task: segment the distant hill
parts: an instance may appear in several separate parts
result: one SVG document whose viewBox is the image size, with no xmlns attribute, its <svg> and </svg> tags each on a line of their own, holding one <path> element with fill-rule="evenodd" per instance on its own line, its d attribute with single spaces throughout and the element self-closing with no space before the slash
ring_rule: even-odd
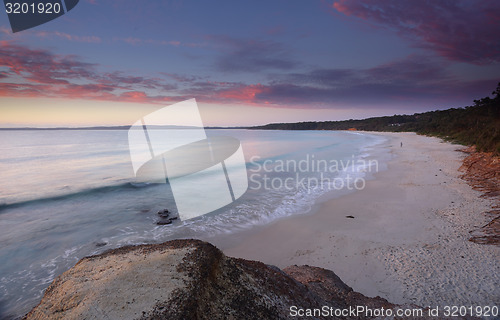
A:
<svg viewBox="0 0 500 320">
<path fill-rule="evenodd" d="M 409 115 L 397 115 L 371 118 L 360 120 L 330 121 L 320 122 L 276 123 L 250 128 L 253 129 L 280 130 L 352 130 L 375 131 L 406 132 L 414 132 L 421 134 L 440 137 L 450 141 L 466 145 L 475 145 L 478 151 L 493 152 L 500 156 L 500 82 L 493 94 L 494 98 L 486 97 L 479 100 L 474 100 L 474 105 L 462 108 L 453 108 L 445 110 L 434 111 Z"/>
</svg>

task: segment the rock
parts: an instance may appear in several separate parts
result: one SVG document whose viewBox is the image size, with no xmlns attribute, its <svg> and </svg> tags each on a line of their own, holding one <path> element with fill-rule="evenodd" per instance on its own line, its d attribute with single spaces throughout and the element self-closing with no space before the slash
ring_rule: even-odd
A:
<svg viewBox="0 0 500 320">
<path fill-rule="evenodd" d="M 98 247 L 102 247 L 108 244 L 106 243 L 108 242 L 99 242 L 95 243 L 95 246 Z"/>
<path fill-rule="evenodd" d="M 161 219 L 162 220 L 157 221 L 156 225 L 167 225 L 172 224 L 173 221 L 178 219 L 178 217 L 177 216 L 171 217 L 170 218 L 168 214 L 166 215 L 160 215 Z"/>
<path fill-rule="evenodd" d="M 355 217 L 351 215 L 347 215 L 346 218 L 349 218 L 354 219 Z"/>
<path fill-rule="evenodd" d="M 354 291 L 331 271 L 309 266 L 293 266 L 282 270 L 259 262 L 227 257 L 213 245 L 197 240 L 173 240 L 162 244 L 131 246 L 111 250 L 99 255 L 83 258 L 72 268 L 56 278 L 46 291 L 41 301 L 24 319 L 223 319 L 304 319 L 304 317 L 290 317 L 291 306 L 311 309 L 325 307 L 340 308 L 361 305 L 377 308 L 393 309 L 399 307 L 380 297 L 370 298 Z M 336 316 L 320 316 L 315 319 L 340 319 Z M 341 319 L 360 319 L 348 316 Z"/>
<path fill-rule="evenodd" d="M 371 308 L 377 308 L 392 309 L 396 307 L 396 305 L 388 302 L 387 300 L 380 297 L 370 298 L 363 295 L 355 291 L 344 283 L 333 271 L 305 265 L 307 266 L 291 266 L 284 269 L 283 271 L 307 287 L 312 292 L 326 301 L 334 301 L 337 308 L 348 308 L 351 306 L 361 305 Z"/>
<path fill-rule="evenodd" d="M 161 220 L 156 222 L 157 225 L 167 225 L 172 224 L 172 220 L 168 219 L 170 220 Z"/>
<path fill-rule="evenodd" d="M 471 187 L 484 193 L 482 196 L 483 197 L 492 199 L 493 203 L 492 211 L 483 213 L 492 219 L 490 223 L 478 229 L 471 231 L 471 236 L 470 241 L 481 244 L 500 245 L 500 210 L 497 209 L 500 207 L 500 156 L 491 153 L 477 152 L 474 147 L 470 147 L 461 151 L 469 154 L 463 161 L 463 165 L 458 169 L 464 173 L 461 177 L 468 182 Z"/>
<path fill-rule="evenodd" d="M 167 217 L 171 214 L 170 213 L 168 209 L 163 209 L 165 210 L 161 210 L 157 212 L 158 215 L 162 217 Z"/>
<path fill-rule="evenodd" d="M 496 210 L 498 215 L 491 221 L 487 224 L 476 230 L 470 231 L 471 238 L 468 240 L 479 244 L 489 244 L 500 245 L 500 216 L 498 213 L 500 210 Z"/>
</svg>

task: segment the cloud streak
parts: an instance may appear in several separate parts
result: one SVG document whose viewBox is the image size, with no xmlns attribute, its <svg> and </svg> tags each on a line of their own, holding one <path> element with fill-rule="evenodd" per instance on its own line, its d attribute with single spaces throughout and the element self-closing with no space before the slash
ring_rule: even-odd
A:
<svg viewBox="0 0 500 320">
<path fill-rule="evenodd" d="M 365 21 L 396 30 L 404 37 L 412 40 L 416 46 L 431 50 L 444 57 L 451 60 L 481 65 L 491 63 L 500 62 L 500 41 L 498 41 L 498 35 L 500 31 L 500 2 L 488 0 L 483 1 L 457 0 L 434 1 L 430 0 L 412 1 L 388 0 L 375 2 L 368 0 L 338 0 L 331 6 L 337 11 L 349 16 L 357 17 Z"/>
<path fill-rule="evenodd" d="M 103 41 L 100 37 L 93 35 L 84 35 L 86 36 L 78 35 L 74 35 L 63 32 L 55 31 L 44 31 L 24 30 L 22 34 L 24 36 L 33 36 L 44 40 L 49 39 L 60 39 L 74 42 L 91 43 L 100 43 Z M 4 26 L 0 26 L 0 33 L 12 39 L 20 36 L 18 35 L 14 35 L 10 29 Z"/>
<path fill-rule="evenodd" d="M 64 56 L 55 54 L 47 50 L 36 50 L 8 41 L 0 41 L 0 96 L 19 97 L 46 97 L 165 104 L 184 100 L 193 97 L 204 103 L 240 104 L 294 108 L 343 108 L 347 107 L 370 108 L 399 105 L 403 108 L 416 105 L 433 108 L 444 106 L 456 106 L 487 94 L 499 79 L 475 81 L 461 81 L 450 74 L 445 63 L 429 56 L 412 55 L 402 59 L 370 68 L 361 69 L 349 68 L 319 68 L 302 72 L 284 72 L 275 75 L 266 83 L 255 83 L 214 81 L 206 77 L 194 76 L 159 71 L 157 77 L 128 74 L 124 72 L 103 72 L 100 65 L 86 62 L 74 55 Z"/>
<path fill-rule="evenodd" d="M 275 70 L 289 70 L 299 65 L 295 60 L 291 58 L 289 51 L 285 46 L 277 42 L 268 40 L 253 40 L 239 39 L 226 36 L 213 35 L 205 37 L 222 53 L 216 60 L 215 64 L 218 70 L 224 72 L 257 72 Z"/>
<path fill-rule="evenodd" d="M 191 43 L 182 43 L 179 41 L 173 40 L 169 41 L 165 40 L 145 39 L 130 37 L 122 38 L 118 38 L 116 37 L 112 40 L 125 43 L 131 45 L 136 46 L 148 44 L 149 45 L 162 45 L 178 47 L 180 46 L 193 47 L 202 46 L 201 44 Z"/>
<path fill-rule="evenodd" d="M 313 105 L 319 108 L 353 107 L 370 108 L 398 105 L 403 109 L 407 107 L 434 108 L 446 106 L 459 106 L 464 103 L 469 103 L 474 98 L 485 96 L 495 86 L 497 79 L 470 81 L 461 81 L 447 71 L 446 64 L 426 56 L 412 55 L 406 58 L 371 68 L 361 69 L 317 69 L 301 73 L 294 73 L 275 77 L 269 84 L 260 87 L 254 98 L 255 103 L 270 103 L 291 106 L 308 106 Z"/>
<path fill-rule="evenodd" d="M 46 31 L 39 31 L 34 33 L 37 37 L 44 38 L 57 38 L 66 40 L 71 41 L 89 43 L 101 43 L 102 41 L 100 37 L 96 36 L 86 36 L 72 35 L 67 33 L 56 31 L 52 32 Z"/>
<path fill-rule="evenodd" d="M 0 66 L 3 70 L 0 77 L 0 95 L 7 96 L 21 97 L 25 96 L 32 97 L 37 96 L 41 97 L 74 98 L 121 101 L 137 101 L 153 103 L 158 103 L 171 100 L 170 96 L 155 94 L 153 92 L 166 92 L 176 89 L 175 84 L 168 83 L 159 78 L 132 76 L 119 72 L 99 72 L 99 65 L 81 61 L 77 56 L 71 55 L 63 56 L 55 54 L 47 50 L 35 50 L 16 44 L 11 41 L 0 41 Z"/>
</svg>

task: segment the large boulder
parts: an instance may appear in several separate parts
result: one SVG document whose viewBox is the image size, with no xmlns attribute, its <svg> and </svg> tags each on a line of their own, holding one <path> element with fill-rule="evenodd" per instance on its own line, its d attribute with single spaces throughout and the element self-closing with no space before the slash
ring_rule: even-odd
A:
<svg viewBox="0 0 500 320">
<path fill-rule="evenodd" d="M 227 257 L 211 244 L 196 240 L 175 240 L 160 244 L 123 247 L 80 260 L 75 266 L 58 277 L 46 291 L 40 303 L 24 319 L 207 319 L 302 319 L 298 313 L 327 306 L 332 309 L 361 305 L 373 308 L 393 309 L 398 307 L 379 297 L 369 298 L 355 292 L 338 278 L 332 271 L 308 266 L 292 266 L 283 270 L 259 262 Z M 339 317 L 317 314 L 313 319 L 359 319 L 352 316 Z"/>
</svg>

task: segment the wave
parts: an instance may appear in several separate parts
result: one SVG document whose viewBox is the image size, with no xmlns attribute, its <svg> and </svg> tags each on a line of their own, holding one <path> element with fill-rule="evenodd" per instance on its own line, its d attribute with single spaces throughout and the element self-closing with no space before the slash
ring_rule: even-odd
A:
<svg viewBox="0 0 500 320">
<path fill-rule="evenodd" d="M 71 193 L 26 200 L 18 201 L 20 202 L 6 203 L 0 204 L 0 212 L 7 209 L 20 207 L 33 204 L 64 200 L 79 198 L 79 197 L 112 192 L 130 189 L 130 190 L 158 185 L 160 183 L 148 183 L 126 182 L 121 184 L 108 186 L 102 186 L 94 188 L 85 189 Z"/>
</svg>

